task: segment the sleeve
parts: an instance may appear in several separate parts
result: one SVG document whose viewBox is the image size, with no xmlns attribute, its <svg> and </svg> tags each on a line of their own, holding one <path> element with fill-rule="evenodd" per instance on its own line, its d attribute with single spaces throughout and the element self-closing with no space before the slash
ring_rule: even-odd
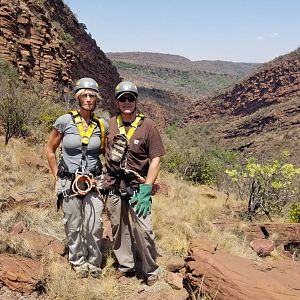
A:
<svg viewBox="0 0 300 300">
<path fill-rule="evenodd" d="M 59 132 L 63 134 L 65 130 L 67 122 L 68 115 L 69 116 L 71 115 L 66 114 L 64 115 L 63 115 L 57 118 L 53 125 L 53 128 L 57 129 Z"/>
<path fill-rule="evenodd" d="M 156 126 L 154 126 L 151 131 L 149 137 L 149 158 L 152 159 L 156 157 L 160 157 L 164 155 L 165 153 L 165 149 L 163 144 L 162 139 Z"/>
</svg>

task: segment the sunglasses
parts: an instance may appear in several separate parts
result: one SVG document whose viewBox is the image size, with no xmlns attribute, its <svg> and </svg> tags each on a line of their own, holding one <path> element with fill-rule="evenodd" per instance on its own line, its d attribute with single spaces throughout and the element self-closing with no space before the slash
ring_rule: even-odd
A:
<svg viewBox="0 0 300 300">
<path fill-rule="evenodd" d="M 137 99 L 133 96 L 131 95 L 125 95 L 127 96 L 122 96 L 117 100 L 120 102 L 125 102 L 127 99 L 129 102 L 133 102 Z"/>
</svg>

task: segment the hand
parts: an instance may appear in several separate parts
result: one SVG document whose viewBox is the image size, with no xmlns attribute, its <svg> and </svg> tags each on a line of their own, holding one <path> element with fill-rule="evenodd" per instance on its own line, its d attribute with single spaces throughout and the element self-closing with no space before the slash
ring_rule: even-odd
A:
<svg viewBox="0 0 300 300">
<path fill-rule="evenodd" d="M 141 215 L 145 217 L 150 214 L 151 210 L 151 194 L 153 185 L 151 184 L 140 184 L 139 188 L 139 192 L 129 200 L 129 204 L 135 206 L 135 211 L 138 216 L 142 216 Z"/>
</svg>

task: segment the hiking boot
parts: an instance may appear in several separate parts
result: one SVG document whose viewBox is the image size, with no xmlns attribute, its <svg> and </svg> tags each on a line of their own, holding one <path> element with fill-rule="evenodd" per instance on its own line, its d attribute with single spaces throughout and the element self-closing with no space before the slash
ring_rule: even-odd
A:
<svg viewBox="0 0 300 300">
<path fill-rule="evenodd" d="M 152 279 L 148 279 L 147 278 L 146 283 L 148 286 L 152 286 L 158 282 L 159 278 L 158 276 Z"/>
<path fill-rule="evenodd" d="M 84 278 L 88 277 L 89 270 L 88 269 L 88 265 L 85 261 L 83 264 L 79 265 L 72 265 L 72 269 L 74 270 L 76 274 L 78 274 L 80 278 Z"/>
<path fill-rule="evenodd" d="M 93 265 L 89 263 L 88 265 L 89 271 L 89 275 L 93 277 L 93 278 L 97 278 L 97 279 L 101 278 L 102 274 L 102 269 Z"/>
</svg>

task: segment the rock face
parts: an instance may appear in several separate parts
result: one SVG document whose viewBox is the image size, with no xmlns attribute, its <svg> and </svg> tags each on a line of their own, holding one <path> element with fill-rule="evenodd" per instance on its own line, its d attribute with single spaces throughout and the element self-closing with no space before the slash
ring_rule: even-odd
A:
<svg viewBox="0 0 300 300">
<path fill-rule="evenodd" d="M 213 114 L 219 115 L 247 115 L 252 114 L 262 108 L 266 107 L 295 98 L 300 96 L 300 48 L 289 54 L 281 57 L 264 65 L 254 73 L 242 81 L 236 84 L 234 87 L 214 98 L 210 106 L 207 108 L 207 103 L 202 101 L 195 104 L 190 110 L 191 114 L 187 119 L 191 120 L 195 119 L 200 120 L 205 120 Z"/>
<path fill-rule="evenodd" d="M 216 97 L 199 101 L 189 108 L 189 112 L 185 119 L 187 123 L 201 122 L 212 129 L 216 135 L 218 135 L 227 147 L 244 151 L 248 149 L 255 153 L 272 152 L 278 149 L 287 148 L 294 150 L 299 149 L 299 145 L 297 137 L 300 131 L 300 108 L 299 104 L 300 94 L 300 47 L 298 49 L 288 54 L 278 58 L 264 65 L 254 73 L 238 83 L 232 88 Z M 268 143 L 264 142 L 268 139 Z"/>
<path fill-rule="evenodd" d="M 232 256 L 220 250 L 215 250 L 218 248 L 213 243 L 203 240 L 193 240 L 190 250 L 190 254 L 187 258 L 185 281 L 187 285 L 192 290 L 194 295 L 207 295 L 211 298 L 216 299 L 233 299 L 237 300 L 256 299 L 276 299 L 295 300 L 300 298 L 300 275 L 299 271 L 300 263 L 294 261 L 282 260 L 266 262 L 262 261 L 256 261 L 245 258 Z"/>
<path fill-rule="evenodd" d="M 60 0 L 39 1 L 7 0 L 1 0 L 0 7 L 0 21 L 1 25 L 0 34 L 0 58 L 11 62 L 17 67 L 20 79 L 24 81 L 32 77 L 45 84 L 64 87 L 72 87 L 74 81 L 82 77 L 92 77 L 99 83 L 101 89 L 100 93 L 104 99 L 102 105 L 106 108 L 111 106 L 111 101 L 114 97 L 114 88 L 120 79 L 116 69 L 85 30 L 85 25 L 80 23 L 68 7 Z"/>
</svg>

